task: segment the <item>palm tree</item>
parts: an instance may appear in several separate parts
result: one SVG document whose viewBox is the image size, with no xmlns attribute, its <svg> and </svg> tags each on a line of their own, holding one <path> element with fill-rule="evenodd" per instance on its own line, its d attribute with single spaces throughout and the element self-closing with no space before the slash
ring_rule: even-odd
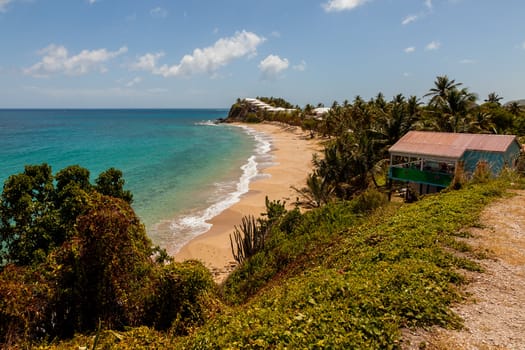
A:
<svg viewBox="0 0 525 350">
<path fill-rule="evenodd" d="M 353 131 L 369 129 L 372 123 L 373 118 L 372 103 L 366 103 L 358 94 L 354 100 L 352 106 L 350 110 L 350 122 L 349 129 Z"/>
<path fill-rule="evenodd" d="M 465 88 L 461 89 L 462 90 L 453 89 L 449 92 L 442 111 L 443 113 L 442 119 L 445 131 L 452 132 L 463 132 L 467 126 L 467 115 L 477 98 L 475 94 L 471 93 Z"/>
<path fill-rule="evenodd" d="M 312 115 L 314 114 L 314 110 L 315 108 L 313 105 L 309 104 L 308 104 L 304 107 L 303 111 L 306 116 Z"/>
<path fill-rule="evenodd" d="M 482 110 L 478 110 L 473 116 L 470 120 L 468 128 L 468 132 L 475 133 L 490 133 L 497 134 L 498 132 L 491 113 L 487 111 Z"/>
<path fill-rule="evenodd" d="M 504 98 L 499 96 L 494 92 L 490 92 L 492 93 L 489 93 L 487 99 L 484 100 L 484 102 L 491 103 L 493 103 L 499 106 L 500 105 L 501 105 L 500 101 Z"/>
<path fill-rule="evenodd" d="M 334 189 L 332 185 L 328 183 L 326 179 L 321 177 L 316 171 L 312 174 L 308 175 L 306 182 L 306 187 L 299 189 L 292 187 L 303 199 L 305 205 L 312 208 L 320 207 L 320 206 L 329 202 L 332 196 L 332 193 Z"/>
<path fill-rule="evenodd" d="M 379 92 L 376 97 L 375 100 L 371 101 L 373 102 L 375 106 L 381 110 L 385 110 L 387 106 L 387 103 L 382 92 Z"/>
<path fill-rule="evenodd" d="M 325 148 L 323 157 L 314 159 L 314 165 L 316 169 L 317 181 L 317 185 L 321 184 L 331 191 L 337 197 L 343 199 L 348 199 L 368 187 L 370 180 L 375 181 L 373 176 L 377 169 L 376 164 L 383 158 L 381 152 L 382 145 L 380 135 L 375 130 L 369 129 L 357 129 L 353 131 L 340 136 Z"/>
<path fill-rule="evenodd" d="M 421 103 L 419 99 L 415 96 L 410 96 L 408 100 L 407 101 L 407 110 L 411 118 L 414 122 L 418 120 L 420 117 L 421 113 L 421 109 L 420 107 Z"/>
<path fill-rule="evenodd" d="M 418 111 L 418 105 L 417 98 L 413 97 L 407 102 L 402 94 L 397 94 L 387 106 L 386 113 L 384 113 L 379 117 L 376 130 L 380 133 L 384 148 L 383 152 L 386 156 L 388 147 L 392 146 L 396 142 L 413 127 Z"/>
<path fill-rule="evenodd" d="M 523 110 L 523 107 L 516 101 L 512 101 L 514 102 L 510 102 L 507 106 L 508 111 L 515 116 L 519 116 Z"/>
<path fill-rule="evenodd" d="M 348 129 L 349 121 L 349 108 L 340 106 L 336 106 L 331 108 L 320 123 L 321 132 L 326 136 L 337 136 L 343 133 Z"/>
<path fill-rule="evenodd" d="M 450 80 L 447 75 L 442 76 L 438 76 L 434 82 L 435 87 L 430 89 L 428 93 L 423 96 L 426 97 L 431 97 L 429 105 L 435 106 L 439 106 L 445 103 L 450 91 L 458 89 L 458 87 L 462 85 L 462 83 L 456 83 L 455 80 Z"/>
<path fill-rule="evenodd" d="M 435 87 L 431 89 L 425 96 L 431 96 L 429 106 L 435 110 L 430 112 L 434 120 L 432 123 L 441 131 L 452 132 L 459 132 L 464 131 L 468 128 L 467 113 L 474 107 L 477 96 L 469 92 L 467 88 L 459 89 L 462 83 L 456 83 L 455 80 L 450 80 L 446 75 L 437 77 L 434 83 Z"/>
</svg>

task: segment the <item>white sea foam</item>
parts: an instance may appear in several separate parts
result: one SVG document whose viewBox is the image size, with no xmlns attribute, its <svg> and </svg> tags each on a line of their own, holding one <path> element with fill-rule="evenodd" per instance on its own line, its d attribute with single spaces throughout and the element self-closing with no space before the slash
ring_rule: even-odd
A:
<svg viewBox="0 0 525 350">
<path fill-rule="evenodd" d="M 242 174 L 237 182 L 232 181 L 215 184 L 216 189 L 215 194 L 211 196 L 209 202 L 211 205 L 205 209 L 201 210 L 197 210 L 189 214 L 181 216 L 169 222 L 169 230 L 172 236 L 172 243 L 168 249 L 169 254 L 175 254 L 185 244 L 193 238 L 208 231 L 213 226 L 208 221 L 241 200 L 242 195 L 249 191 L 249 186 L 251 181 L 262 176 L 260 173 L 261 164 L 268 165 L 272 164 L 270 152 L 272 147 L 271 137 L 265 134 L 256 131 L 248 127 L 240 126 L 244 131 L 255 139 L 256 143 L 254 154 L 248 158 L 246 163 L 241 168 Z"/>
<path fill-rule="evenodd" d="M 204 121 L 196 122 L 195 125 L 206 126 L 216 126 L 218 125 L 216 121 L 211 120 L 208 120 Z"/>
</svg>

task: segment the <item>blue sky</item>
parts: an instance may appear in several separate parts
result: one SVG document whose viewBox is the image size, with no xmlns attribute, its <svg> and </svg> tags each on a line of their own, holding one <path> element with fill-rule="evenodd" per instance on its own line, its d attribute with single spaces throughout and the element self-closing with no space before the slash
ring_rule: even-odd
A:
<svg viewBox="0 0 525 350">
<path fill-rule="evenodd" d="M 525 0 L 187 0 L 0 0 L 0 108 L 86 108 L 138 108 L 229 107 L 237 97 L 270 96 L 282 97 L 297 105 L 339 102 L 359 95 L 367 99 L 382 91 L 388 99 L 398 93 L 422 97 L 432 86 L 436 76 L 446 74 L 479 95 L 482 101 L 492 90 L 508 101 L 525 97 Z"/>
</svg>

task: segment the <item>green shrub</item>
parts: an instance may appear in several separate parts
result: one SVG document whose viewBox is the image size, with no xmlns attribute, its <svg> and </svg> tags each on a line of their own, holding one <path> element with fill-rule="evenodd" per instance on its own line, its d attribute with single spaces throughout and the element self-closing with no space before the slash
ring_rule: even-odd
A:
<svg viewBox="0 0 525 350">
<path fill-rule="evenodd" d="M 473 174 L 472 177 L 471 181 L 474 183 L 482 183 L 487 182 L 493 177 L 490 165 L 487 161 L 479 161 L 477 164 Z"/>
<path fill-rule="evenodd" d="M 291 234 L 294 230 L 300 224 L 302 219 L 302 215 L 299 209 L 298 208 L 294 208 L 294 209 L 288 212 L 284 215 L 280 221 L 279 226 L 279 230 L 286 233 Z"/>
<path fill-rule="evenodd" d="M 165 330 L 169 329 L 176 334 L 185 334 L 194 327 L 202 324 L 205 320 L 205 316 L 207 311 L 204 307 L 206 298 L 212 297 L 215 285 L 208 269 L 201 262 L 188 260 L 182 263 L 178 263 L 174 262 L 162 267 L 152 289 L 153 293 L 147 307 L 147 321 L 146 323 L 160 330 Z"/>
<path fill-rule="evenodd" d="M 262 121 L 255 113 L 251 112 L 247 114 L 245 119 L 244 122 L 249 123 L 260 123 Z"/>
<path fill-rule="evenodd" d="M 152 251 L 152 243 L 146 235 L 145 228 L 126 201 L 96 194 L 91 197 L 93 209 L 78 218 L 76 224 L 79 242 L 78 270 L 76 274 L 78 287 L 81 291 L 79 295 L 79 303 L 81 307 L 79 314 L 79 325 L 81 329 L 95 329 L 100 318 L 108 328 L 118 328 L 122 325 L 139 325 L 144 317 L 144 301 L 145 295 L 151 287 L 154 264 L 150 258 Z"/>
<path fill-rule="evenodd" d="M 51 322 L 48 316 L 54 311 L 52 308 L 56 291 L 53 286 L 40 271 L 24 267 L 17 267 L 13 265 L 9 265 L 0 272 L 0 348 L 16 348 L 19 343 L 23 340 L 27 342 L 32 343 L 39 340 L 46 339 L 48 330 L 52 327 Z"/>
<path fill-rule="evenodd" d="M 378 208 L 386 204 L 388 200 L 386 194 L 382 193 L 375 189 L 369 189 L 357 196 L 352 202 L 352 211 L 357 214 L 364 213 L 369 213 Z"/>
</svg>

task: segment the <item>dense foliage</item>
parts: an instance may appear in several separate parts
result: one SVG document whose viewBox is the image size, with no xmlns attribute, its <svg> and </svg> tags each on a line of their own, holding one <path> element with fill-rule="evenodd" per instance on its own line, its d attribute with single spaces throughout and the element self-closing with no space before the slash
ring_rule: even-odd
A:
<svg viewBox="0 0 525 350">
<path fill-rule="evenodd" d="M 291 104 L 291 103 L 282 98 L 270 97 L 262 97 L 258 96 L 257 99 L 274 107 L 279 107 L 287 109 L 291 109 L 296 108 L 298 107 Z"/>
<path fill-rule="evenodd" d="M 503 106 L 500 102 L 502 98 L 492 91 L 480 105 L 476 103 L 478 97 L 458 82 L 445 76 L 437 76 L 434 85 L 424 97 L 429 99 L 426 106 L 415 95 L 407 98 L 400 93 L 387 102 L 382 92 L 367 102 L 357 95 L 352 102 L 347 100 L 340 104 L 336 100 L 324 115 L 316 115 L 314 106 L 308 105 L 294 113 L 288 112 L 271 112 L 257 109 L 245 101 L 238 100 L 230 112 L 231 119 L 253 122 L 270 121 L 278 121 L 291 125 L 300 126 L 311 133 L 325 137 L 327 141 L 322 155 L 314 160 L 314 171 L 309 177 L 304 187 L 297 189 L 306 205 L 316 207 L 337 199 L 349 199 L 365 190 L 372 184 L 378 188 L 387 184 L 377 180 L 385 177 L 388 159 L 388 149 L 404 135 L 411 130 L 525 135 L 525 111 L 517 101 Z"/>
<path fill-rule="evenodd" d="M 519 184 L 519 180 L 514 178 L 469 185 L 464 189 L 427 197 L 415 204 L 405 205 L 393 203 L 386 205 L 377 192 L 369 192 L 349 202 L 332 203 L 303 214 L 292 211 L 283 213 L 275 223 L 264 249 L 249 259 L 232 274 L 224 286 L 225 301 L 235 306 L 208 304 L 210 310 L 222 310 L 188 336 L 180 337 L 142 327 L 125 332 L 101 332 L 100 348 L 123 349 L 171 348 L 178 349 L 253 349 L 279 348 L 398 349 L 402 347 L 401 329 L 409 327 L 427 327 L 434 325 L 449 327 L 461 327 L 461 321 L 451 310 L 451 306 L 464 298 L 461 289 L 464 270 L 481 271 L 480 266 L 475 261 L 486 253 L 464 244 L 461 239 L 468 236 L 467 228 L 478 224 L 479 213 L 488 202 L 504 194 L 510 183 Z M 93 344 L 93 338 L 81 336 L 52 349 L 65 349 L 84 344 Z"/>
<path fill-rule="evenodd" d="M 480 267 L 470 259 L 480 255 L 457 238 L 468 234 L 462 229 L 477 224 L 479 212 L 487 202 L 503 193 L 504 182 L 471 185 L 468 189 L 429 197 L 416 204 L 399 208 L 385 207 L 364 219 L 359 208 L 367 208 L 366 202 L 375 202 L 373 194 L 358 202 L 330 204 L 321 209 L 304 214 L 291 232 L 273 231 L 271 239 L 275 241 L 232 274 L 225 286 L 225 292 L 232 301 L 243 305 L 209 323 L 186 342 L 182 348 L 320 348 L 377 349 L 400 348 L 400 330 L 404 327 L 439 325 L 446 327 L 459 327 L 462 321 L 451 312 L 450 305 L 463 299 L 459 287 L 464 282 L 461 271 L 465 269 L 479 271 Z M 260 278 L 270 282 L 261 284 Z"/>
<path fill-rule="evenodd" d="M 5 246 L 0 252 L 3 263 L 26 265 L 43 261 L 48 253 L 54 248 L 59 247 L 74 234 L 76 219 L 90 209 L 89 202 L 90 194 L 96 191 L 131 202 L 132 197 L 129 191 L 123 190 L 124 182 L 121 171 L 112 168 L 100 174 L 96 181 L 98 186 L 92 186 L 88 179 L 90 175 L 88 170 L 79 166 L 70 166 L 60 171 L 54 177 L 48 164 L 26 166 L 23 173 L 10 176 L 5 182 L 0 199 L 0 239 Z"/>
<path fill-rule="evenodd" d="M 92 331 L 102 324 L 106 328 L 120 329 L 126 326 L 150 325 L 160 329 L 171 329 L 180 334 L 204 321 L 203 297 L 212 296 L 213 284 L 210 273 L 199 262 L 167 263 L 158 258 L 166 255 L 162 251 L 154 257 L 156 250 L 145 234 L 145 229 L 130 206 L 131 194 L 123 189 L 124 182 L 118 169 L 110 169 L 99 176 L 94 187 L 89 180 L 89 170 L 76 166 L 66 167 L 53 177 L 50 166 L 45 164 L 37 166 L 26 166 L 24 173 L 11 176 L 5 183 L 0 204 L 2 251 L 3 262 L 0 272 L 0 344 L 7 346 L 23 341 L 28 342 L 72 335 L 76 332 Z"/>
</svg>

